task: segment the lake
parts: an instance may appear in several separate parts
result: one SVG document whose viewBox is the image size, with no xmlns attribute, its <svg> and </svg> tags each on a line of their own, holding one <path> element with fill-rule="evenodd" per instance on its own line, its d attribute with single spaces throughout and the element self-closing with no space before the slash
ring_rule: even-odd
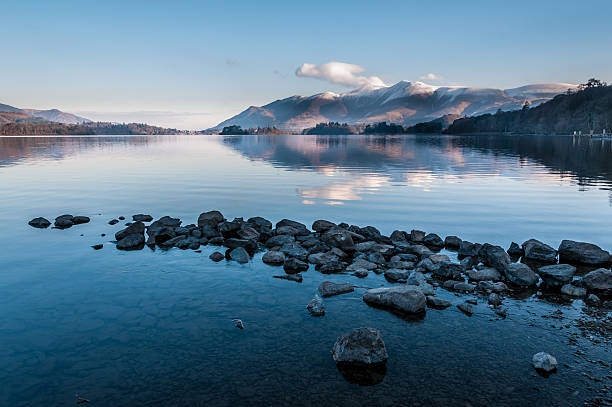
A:
<svg viewBox="0 0 612 407">
<path fill-rule="evenodd" d="M 354 405 L 569 406 L 611 401 L 610 347 L 608 339 L 578 323 L 589 318 L 581 300 L 563 301 L 534 295 L 506 298 L 508 318 L 499 320 L 481 297 L 472 318 L 453 307 L 441 311 L 429 310 L 422 321 L 407 321 L 388 312 L 367 306 L 360 298 L 365 288 L 391 285 L 381 276 L 322 275 L 311 267 L 301 283 L 273 278 L 284 271 L 261 263 L 261 252 L 245 265 L 224 261 L 215 264 L 207 257 L 219 247 L 202 246 L 202 252 L 170 250 L 117 251 L 112 237 L 124 224 L 108 225 L 109 219 L 141 213 L 179 217 L 184 224 L 195 223 L 200 213 L 218 208 L 228 218 L 261 216 L 276 222 L 286 217 L 310 225 L 317 219 L 376 227 L 382 232 L 417 229 L 505 247 L 534 237 L 557 248 L 562 239 L 587 241 L 612 250 L 612 144 L 611 140 L 556 136 L 238 136 L 0 137 L 0 406 L 74 405 L 76 393 L 98 406 Z M 336 368 L 330 352 L 337 337 L 361 325 L 379 328 L 390 355 L 383 381 L 373 386 L 358 385 Z M 321 280 L 355 283 L 356 292 L 325 299 L 327 315 L 313 319 L 305 309 Z M 65 213 L 90 216 L 92 222 L 65 230 L 31 228 L 26 222 L 41 215 L 51 220 Z M 537 375 L 530 364 L 533 353 L 546 350 L 559 360 L 559 371 L 547 378 Z M 462 299 L 438 287 L 436 295 L 457 304 Z M 244 330 L 234 327 L 233 318 L 244 321 Z M 95 252 L 90 246 L 102 242 L 105 248 Z"/>
</svg>

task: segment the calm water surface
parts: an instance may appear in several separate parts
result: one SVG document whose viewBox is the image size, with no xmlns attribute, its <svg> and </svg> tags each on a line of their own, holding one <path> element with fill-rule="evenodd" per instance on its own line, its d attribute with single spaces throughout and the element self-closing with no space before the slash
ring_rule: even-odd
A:
<svg viewBox="0 0 612 407">
<path fill-rule="evenodd" d="M 382 277 L 323 276 L 313 270 L 305 272 L 303 284 L 272 278 L 283 270 L 261 264 L 261 253 L 250 264 L 214 263 L 207 256 L 217 248 L 205 246 L 201 253 L 181 250 L 118 252 L 110 240 L 121 225 L 108 226 L 108 219 L 140 213 L 178 216 L 188 225 L 203 211 L 219 208 L 227 218 L 263 216 L 275 222 L 285 217 L 311 224 L 316 218 L 378 227 L 383 233 L 416 228 L 444 235 L 454 234 L 471 241 L 507 245 L 535 237 L 556 247 L 563 238 L 590 241 L 612 250 L 612 144 L 608 141 L 555 137 L 271 136 L 169 136 L 165 137 L 64 137 L 0 138 L 0 390 L 0 405 L 73 405 L 76 392 L 98 406 L 181 405 L 473 405 L 576 405 L 608 397 L 605 388 L 610 385 L 610 368 L 588 360 L 612 361 L 609 348 L 581 336 L 573 322 L 584 316 L 582 301 L 559 303 L 540 299 L 506 300 L 510 317 L 498 321 L 482 300 L 471 319 L 453 308 L 442 311 L 429 310 L 423 321 L 405 321 L 389 313 L 366 306 L 361 299 L 364 288 L 389 285 Z M 390 357 L 383 382 L 374 386 L 360 386 L 349 382 L 335 367 L 330 352 L 336 337 L 358 326 L 374 326 L 382 332 Z M 354 293 L 326 299 L 327 316 L 312 319 L 304 308 L 324 279 L 360 285 Z M 93 222 L 64 230 L 30 228 L 26 221 L 37 216 L 53 217 L 66 213 L 91 216 Z M 538 377 L 530 366 L 531 354 L 543 350 L 553 353 L 564 367 L 549 378 Z M 463 299 L 438 288 L 437 295 L 458 304 Z M 246 329 L 236 330 L 230 319 L 242 318 Z M 95 243 L 105 243 L 99 252 L 89 248 Z"/>
</svg>

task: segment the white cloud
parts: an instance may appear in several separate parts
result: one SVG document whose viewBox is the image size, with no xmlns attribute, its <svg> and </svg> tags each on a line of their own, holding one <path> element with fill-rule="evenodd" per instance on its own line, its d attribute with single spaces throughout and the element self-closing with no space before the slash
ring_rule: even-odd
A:
<svg viewBox="0 0 612 407">
<path fill-rule="evenodd" d="M 420 77 L 421 80 L 436 81 L 440 81 L 444 79 L 442 76 L 437 75 L 433 73 L 427 73 L 429 74 Z"/>
<path fill-rule="evenodd" d="M 340 84 L 346 86 L 356 88 L 367 86 L 372 87 L 379 87 L 386 86 L 384 82 L 377 76 L 366 76 L 358 75 L 365 70 L 357 65 L 339 62 L 330 62 L 325 64 L 319 65 L 305 63 L 296 70 L 296 76 L 301 77 L 309 77 L 328 81 L 332 83 Z"/>
</svg>

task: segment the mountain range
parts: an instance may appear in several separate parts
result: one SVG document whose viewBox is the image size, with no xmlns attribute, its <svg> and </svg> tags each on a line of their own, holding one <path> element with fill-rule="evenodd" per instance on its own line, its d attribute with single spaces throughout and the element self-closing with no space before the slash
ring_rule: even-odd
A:
<svg viewBox="0 0 612 407">
<path fill-rule="evenodd" d="M 91 120 L 69 113 L 63 112 L 57 109 L 44 110 L 32 109 L 22 109 L 0 103 L 0 124 L 10 123 L 14 122 L 21 123 L 39 123 L 52 122 L 66 124 L 81 124 L 91 122 Z"/>
<path fill-rule="evenodd" d="M 533 84 L 509 89 L 481 88 L 458 86 L 434 86 L 419 82 L 401 81 L 392 86 L 366 87 L 340 94 L 329 92 L 320 93 L 310 96 L 293 96 L 275 101 L 260 107 L 253 106 L 213 127 L 215 131 L 227 126 L 236 125 L 243 128 L 274 127 L 284 130 L 294 131 L 312 127 L 321 122 L 341 122 L 351 124 L 362 124 L 376 122 L 391 122 L 407 126 L 449 115 L 473 116 L 488 113 L 493 113 L 500 109 L 504 111 L 520 109 L 527 101 L 531 106 L 536 106 L 570 89 L 576 89 L 577 85 L 562 83 Z"/>
</svg>

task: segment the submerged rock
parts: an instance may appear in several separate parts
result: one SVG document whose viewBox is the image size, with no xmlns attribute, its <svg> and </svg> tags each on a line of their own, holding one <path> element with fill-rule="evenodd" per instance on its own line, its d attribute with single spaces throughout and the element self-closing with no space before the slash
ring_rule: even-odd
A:
<svg viewBox="0 0 612 407">
<path fill-rule="evenodd" d="M 582 242 L 578 242 L 570 240 L 563 240 L 558 250 L 560 261 L 565 262 L 592 265 L 605 265 L 610 263 L 610 253 L 593 244 Z"/>
<path fill-rule="evenodd" d="M 337 363 L 359 364 L 368 365 L 377 364 L 386 362 L 388 356 L 383 339 L 379 331 L 373 328 L 358 328 L 338 338 L 334 345 L 332 352 L 333 359 Z"/>
<path fill-rule="evenodd" d="M 29 221 L 28 224 L 33 227 L 37 228 L 41 228 L 41 229 L 49 227 L 51 224 L 51 222 L 45 218 L 41 217 L 37 217 Z"/>
<path fill-rule="evenodd" d="M 558 364 L 556 358 L 549 354 L 544 352 L 540 352 L 533 355 L 532 360 L 532 364 L 535 369 L 546 373 L 550 373 L 556 371 Z"/>
<path fill-rule="evenodd" d="M 554 265 L 546 266 L 538 268 L 538 273 L 542 279 L 543 279 L 547 286 L 552 287 L 559 287 L 571 281 L 576 270 L 576 268 L 570 265 L 566 264 L 558 264 Z"/>
<path fill-rule="evenodd" d="M 289 274 L 293 274 L 305 271 L 307 271 L 309 267 L 308 263 L 306 263 L 302 261 L 295 258 L 290 258 L 286 260 L 285 260 L 283 268 L 284 268 L 285 272 Z"/>
<path fill-rule="evenodd" d="M 539 281 L 538 277 L 529 266 L 521 263 L 511 263 L 506 266 L 504 270 L 504 274 L 509 281 L 515 285 L 523 287 L 527 287 L 536 285 Z"/>
<path fill-rule="evenodd" d="M 273 278 L 282 279 L 293 281 L 300 283 L 303 281 L 303 278 L 301 274 L 299 273 L 295 274 L 291 274 L 277 275 L 273 276 Z"/>
<path fill-rule="evenodd" d="M 73 224 L 75 224 L 75 225 L 88 223 L 90 222 L 90 218 L 86 216 L 74 216 L 72 219 Z"/>
<path fill-rule="evenodd" d="M 538 261 L 548 263 L 556 263 L 557 251 L 550 246 L 535 239 L 530 239 L 522 244 L 522 248 L 524 252 L 524 258 L 526 259 Z"/>
<path fill-rule="evenodd" d="M 307 308 L 311 316 L 321 316 L 325 315 L 325 309 L 324 304 L 322 298 L 318 296 L 320 295 L 315 294 L 314 298 L 308 303 Z"/>
<path fill-rule="evenodd" d="M 449 307 L 452 305 L 449 301 L 445 300 L 432 296 L 426 296 L 426 301 L 427 305 L 429 308 L 440 309 L 444 309 Z"/>
<path fill-rule="evenodd" d="M 366 291 L 363 295 L 363 300 L 368 304 L 382 307 L 408 314 L 417 314 L 425 312 L 426 300 L 422 290 L 416 286 L 410 285 L 399 286 L 371 289 Z"/>
<path fill-rule="evenodd" d="M 496 307 L 501 305 L 502 303 L 502 298 L 499 294 L 495 293 L 491 293 L 488 297 L 488 303 L 493 306 Z"/>
<path fill-rule="evenodd" d="M 237 247 L 229 252 L 229 258 L 239 263 L 243 264 L 248 262 L 250 258 L 248 252 L 242 247 Z"/>
<path fill-rule="evenodd" d="M 474 310 L 473 306 L 467 303 L 462 303 L 457 305 L 457 308 L 463 312 L 465 314 L 471 317 L 474 311 Z"/>
<path fill-rule="evenodd" d="M 328 281 L 324 281 L 318 286 L 318 290 L 323 297 L 328 297 L 342 294 L 352 292 L 354 291 L 354 287 L 349 283 L 335 283 Z"/>
<path fill-rule="evenodd" d="M 99 250 L 103 248 L 103 244 L 97 244 L 90 246 L 95 250 Z"/>
</svg>

